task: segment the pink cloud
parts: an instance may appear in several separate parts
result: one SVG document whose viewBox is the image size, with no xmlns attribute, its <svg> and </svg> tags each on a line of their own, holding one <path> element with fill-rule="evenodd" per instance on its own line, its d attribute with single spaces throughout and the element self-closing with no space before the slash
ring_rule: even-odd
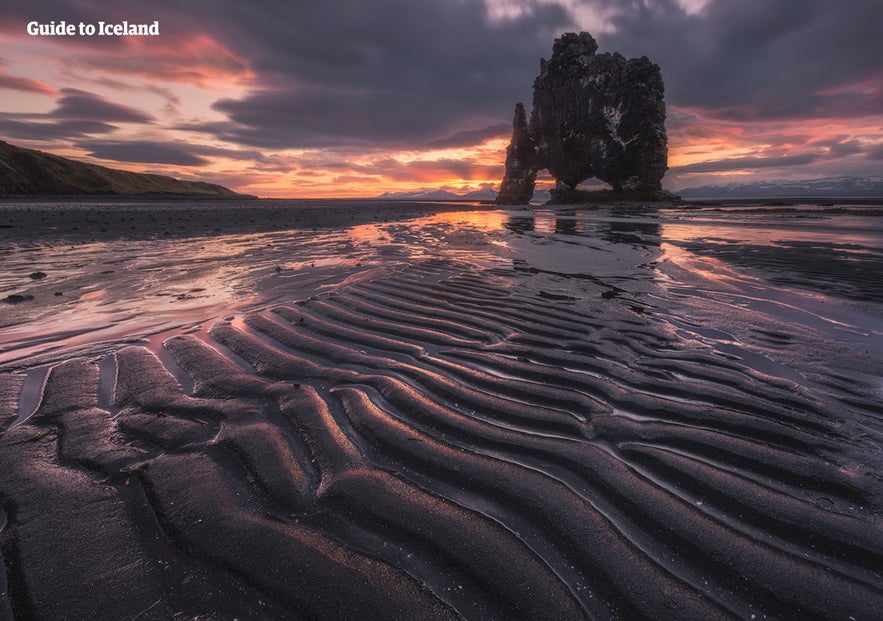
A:
<svg viewBox="0 0 883 621">
<path fill-rule="evenodd" d="M 41 81 L 28 78 L 19 77 L 11 75 L 4 71 L 0 70 L 0 89 L 10 90 L 47 95 L 56 95 L 57 91 Z"/>
<path fill-rule="evenodd" d="M 95 53 L 81 53 L 62 60 L 63 64 L 71 67 L 130 77 L 135 76 L 148 79 L 210 87 L 220 84 L 224 86 L 246 82 L 254 76 L 245 63 L 207 34 L 190 34 L 185 37 L 162 36 L 161 44 L 153 40 L 132 38 L 126 42 L 127 51 L 118 54 Z"/>
</svg>

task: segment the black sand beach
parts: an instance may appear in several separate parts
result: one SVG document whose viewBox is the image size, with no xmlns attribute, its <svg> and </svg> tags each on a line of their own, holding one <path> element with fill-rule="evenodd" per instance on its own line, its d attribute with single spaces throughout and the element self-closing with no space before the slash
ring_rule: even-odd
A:
<svg viewBox="0 0 883 621">
<path fill-rule="evenodd" d="M 279 203 L 232 204 L 2 204 L 0 213 L 0 541 L 5 573 L 0 579 L 0 617 L 19 619 L 879 619 L 883 614 L 883 457 L 883 298 L 883 221 L 873 209 L 661 209 L 646 207 L 488 208 L 477 205 L 381 203 Z"/>
</svg>

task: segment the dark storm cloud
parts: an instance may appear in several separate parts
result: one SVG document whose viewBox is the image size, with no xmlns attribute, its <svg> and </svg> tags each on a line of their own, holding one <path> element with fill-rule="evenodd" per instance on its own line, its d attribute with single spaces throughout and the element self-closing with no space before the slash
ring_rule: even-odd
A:
<svg viewBox="0 0 883 621">
<path fill-rule="evenodd" d="M 114 103 L 92 93 L 77 89 L 68 88 L 61 90 L 55 109 L 48 113 L 0 113 L 0 134 L 12 138 L 31 140 L 53 140 L 78 138 L 111 133 L 119 128 L 112 123 L 152 123 L 152 117 L 133 108 Z"/>
<path fill-rule="evenodd" d="M 226 139 L 258 146 L 283 148 L 288 147 L 304 148 L 354 144 L 374 144 L 401 145 L 429 140 L 438 134 L 439 129 L 426 114 L 426 108 L 435 105 L 434 100 L 420 93 L 404 92 L 395 93 L 371 91 L 345 92 L 332 87 L 322 87 L 287 91 L 266 91 L 253 93 L 243 101 L 223 100 L 216 103 L 213 108 L 226 114 L 233 121 L 222 135 Z"/>
<path fill-rule="evenodd" d="M 61 119 L 91 120 L 105 122 L 123 122 L 146 123 L 153 121 L 153 117 L 133 108 L 111 102 L 95 94 L 77 89 L 68 88 L 61 91 L 62 97 L 58 100 L 56 109 L 49 114 L 50 117 Z"/>
<path fill-rule="evenodd" d="M 883 160 L 883 143 L 875 145 L 867 151 L 866 156 L 868 159 L 875 160 Z"/>
<path fill-rule="evenodd" d="M 627 55 L 646 55 L 662 67 L 669 105 L 706 109 L 718 118 L 743 122 L 821 117 L 851 117 L 880 114 L 883 109 L 883 37 L 878 36 L 883 18 L 883 7 L 879 0 L 773 0 L 711 0 L 699 14 L 688 15 L 672 0 L 613 2 L 593 2 L 618 7 L 611 21 L 616 31 L 599 37 L 602 49 L 620 50 Z"/>
<path fill-rule="evenodd" d="M 481 0 L 396 0 L 301 2 L 210 0 L 205 2 L 122 0 L 98 8 L 92 0 L 47 0 L 5 7 L 0 19 L 4 34 L 20 33 L 31 19 L 160 21 L 163 34 L 158 48 L 144 48 L 141 56 L 93 54 L 103 43 L 79 38 L 65 43 L 77 54 L 71 65 L 105 71 L 200 83 L 216 75 L 251 81 L 243 97 L 222 99 L 214 104 L 225 120 L 189 124 L 186 128 L 238 144 L 277 149 L 367 147 L 437 148 L 454 147 L 507 133 L 515 102 L 528 100 L 540 57 L 549 57 L 553 38 L 565 31 L 585 29 L 578 18 L 588 10 L 607 17 L 608 32 L 594 32 L 603 51 L 620 51 L 628 56 L 646 55 L 661 65 L 673 124 L 679 109 L 702 112 L 694 125 L 684 125 L 682 133 L 699 139 L 711 120 L 743 123 L 879 115 L 883 107 L 883 37 L 878 36 L 883 12 L 880 0 L 710 0 L 699 14 L 687 14 L 675 0 L 581 0 L 512 3 L 522 9 L 518 18 L 494 20 Z M 151 120 L 145 113 L 67 92 L 56 111 L 64 120 L 85 119 L 107 122 Z M 187 41 L 198 42 L 203 35 L 211 41 L 189 53 L 182 49 Z M 856 147 L 831 145 L 831 156 Z M 195 63 L 201 68 L 190 78 L 184 69 Z"/>
<path fill-rule="evenodd" d="M 184 147 L 179 147 L 173 144 L 142 141 L 126 141 L 124 142 L 81 142 L 76 145 L 87 151 L 91 156 L 102 159 L 123 162 L 165 164 L 185 166 L 198 166 L 208 163 L 207 159 L 194 155 Z"/>
<path fill-rule="evenodd" d="M 815 140 L 807 143 L 807 147 L 824 147 L 827 151 L 828 155 L 834 157 L 844 157 L 861 153 L 865 150 L 860 141 L 843 136 L 820 140 Z"/>
<path fill-rule="evenodd" d="M 439 141 L 463 131 L 477 131 L 509 120 L 516 101 L 527 99 L 540 57 L 550 48 L 552 38 L 568 26 L 570 17 L 560 5 L 538 5 L 516 20 L 493 21 L 481 1 L 436 2 L 405 0 L 378 0 L 369 4 L 334 0 L 319 4 L 290 4 L 263 11 L 253 3 L 230 2 L 211 30 L 232 50 L 247 54 L 249 67 L 257 76 L 257 84 L 243 99 L 218 101 L 215 107 L 230 119 L 217 136 L 260 147 L 298 148 L 360 144 L 410 146 Z"/>
<path fill-rule="evenodd" d="M 116 130 L 116 126 L 96 121 L 86 121 L 76 120 L 53 122 L 35 122 L 18 118 L 18 115 L 0 115 L 0 135 L 10 138 L 29 140 L 41 140 L 52 141 L 60 139 L 80 138 L 89 135 L 109 133 Z"/>
<path fill-rule="evenodd" d="M 209 17 L 211 29 L 229 48 L 244 55 L 258 82 L 243 99 L 219 101 L 215 107 L 230 119 L 216 128 L 218 137 L 255 146 L 286 148 L 371 144 L 377 146 L 455 146 L 460 139 L 485 137 L 481 128 L 508 122 L 515 102 L 528 100 L 540 57 L 549 57 L 553 36 L 581 28 L 563 4 L 528 5 L 519 19 L 492 21 L 482 1 L 424 2 L 397 0 L 357 3 L 335 0 L 320 4 L 267 8 L 231 1 L 215 3 L 218 10 Z M 619 50 L 629 56 L 646 55 L 662 66 L 669 106 L 702 110 L 714 119 L 742 122 L 873 115 L 883 110 L 883 38 L 877 35 L 883 12 L 879 0 L 853 0 L 846 6 L 833 0 L 711 0 L 699 14 L 688 14 L 673 0 L 586 0 L 586 5 L 606 12 L 613 32 L 597 34 L 603 51 Z"/>
<path fill-rule="evenodd" d="M 261 161 L 265 158 L 260 152 L 220 148 L 196 144 L 156 142 L 150 141 L 81 141 L 75 145 L 89 152 L 92 157 L 123 162 L 166 164 L 185 166 L 199 166 L 208 163 L 207 157 L 221 157 L 231 159 L 254 161 Z"/>
</svg>

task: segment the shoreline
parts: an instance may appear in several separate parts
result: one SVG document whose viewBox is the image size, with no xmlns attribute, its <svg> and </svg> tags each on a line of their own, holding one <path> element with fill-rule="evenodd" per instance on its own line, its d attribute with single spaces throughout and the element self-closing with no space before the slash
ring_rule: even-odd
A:
<svg viewBox="0 0 883 621">
<path fill-rule="evenodd" d="M 175 238 L 304 229 L 323 229 L 425 217 L 443 212 L 514 210 L 547 211 L 558 213 L 611 209 L 617 214 L 634 214 L 678 211 L 712 211 L 729 208 L 740 209 L 746 213 L 800 212 L 803 206 L 815 206 L 818 213 L 848 213 L 860 206 L 870 207 L 860 215 L 883 216 L 883 210 L 875 209 L 883 200 L 845 199 L 832 202 L 826 199 L 788 199 L 792 202 L 746 199 L 732 199 L 709 201 L 683 201 L 679 204 L 625 203 L 573 205 L 534 204 L 523 206 L 496 205 L 481 201 L 380 199 L 253 199 L 227 198 L 219 200 L 210 197 L 193 199 L 103 197 L 98 199 L 80 197 L 70 200 L 43 199 L 21 200 L 0 200 L 0 247 L 34 243 L 69 243 L 125 239 Z"/>
<path fill-rule="evenodd" d="M 209 236 L 237 233 L 269 232 L 282 230 L 343 227 L 401 218 L 413 219 L 445 211 L 488 210 L 489 206 L 472 203 L 449 203 L 426 201 L 365 201 L 356 199 L 343 201 L 270 199 L 266 202 L 262 200 L 227 199 L 219 202 L 209 199 L 193 201 L 121 200 L 107 201 L 86 200 L 69 202 L 39 201 L 24 203 L 0 201 L 0 245 L 46 241 L 95 241 L 111 239 L 141 239 L 161 236 L 174 237 Z"/>
</svg>

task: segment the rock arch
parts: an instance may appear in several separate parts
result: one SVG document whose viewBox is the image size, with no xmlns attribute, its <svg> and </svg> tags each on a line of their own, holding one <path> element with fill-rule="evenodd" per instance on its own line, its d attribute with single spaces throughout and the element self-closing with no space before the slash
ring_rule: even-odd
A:
<svg viewBox="0 0 883 621">
<path fill-rule="evenodd" d="M 568 33 L 555 40 L 551 59 L 541 61 L 541 71 L 534 83 L 532 112 L 528 123 L 523 103 L 516 104 L 512 139 L 507 149 L 506 170 L 497 200 L 501 204 L 525 204 L 532 199 L 537 171 L 547 168 L 555 179 L 559 193 L 573 190 L 583 181 L 595 177 L 611 185 L 615 192 L 661 192 L 661 178 L 667 169 L 667 137 L 665 126 L 664 86 L 659 68 L 646 57 L 627 59 L 618 53 L 597 53 L 597 43 L 588 32 Z"/>
</svg>

